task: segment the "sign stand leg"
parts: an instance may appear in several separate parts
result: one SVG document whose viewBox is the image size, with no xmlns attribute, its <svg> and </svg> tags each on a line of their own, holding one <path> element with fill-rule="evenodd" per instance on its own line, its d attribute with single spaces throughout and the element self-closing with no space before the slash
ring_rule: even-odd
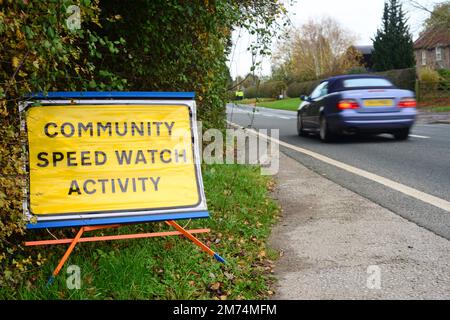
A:
<svg viewBox="0 0 450 320">
<path fill-rule="evenodd" d="M 65 263 L 73 250 L 80 239 L 85 230 L 85 227 L 81 227 L 77 234 L 61 259 L 59 263 L 48 280 L 46 287 L 47 285 L 47 287 L 51 285 Z"/>
<path fill-rule="evenodd" d="M 226 260 L 216 253 L 203 243 L 186 230 L 173 220 L 169 220 L 165 222 L 174 228 L 181 233 L 187 238 L 192 241 L 195 245 L 199 246 L 202 250 L 206 252 L 210 255 L 212 256 L 218 261 L 222 263 L 226 263 Z"/>
<path fill-rule="evenodd" d="M 112 240 L 129 239 L 144 238 L 160 236 L 183 235 L 204 251 L 221 263 L 226 263 L 225 259 L 211 249 L 194 236 L 193 234 L 198 233 L 209 232 L 209 229 L 186 230 L 173 220 L 164 221 L 178 231 L 168 232 L 162 232 L 143 234 L 120 235 L 86 238 L 82 238 L 83 233 L 85 232 L 103 229 L 116 228 L 122 225 L 92 226 L 87 226 L 81 227 L 73 239 L 48 240 L 40 241 L 33 241 L 24 243 L 26 246 L 45 245 L 70 243 L 68 248 L 49 278 L 46 286 L 48 287 L 52 284 L 77 244 L 81 242 L 106 241 Z"/>
</svg>

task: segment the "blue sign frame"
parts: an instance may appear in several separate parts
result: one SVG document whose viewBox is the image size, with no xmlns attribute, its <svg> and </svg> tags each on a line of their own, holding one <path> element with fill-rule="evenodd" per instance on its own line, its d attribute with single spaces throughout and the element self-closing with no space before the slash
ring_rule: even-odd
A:
<svg viewBox="0 0 450 320">
<path fill-rule="evenodd" d="M 195 105 L 195 93 L 191 92 L 49 92 L 47 93 L 37 93 L 31 94 L 24 99 L 20 106 L 20 111 L 23 113 L 30 104 L 46 101 L 58 102 L 59 101 L 76 100 L 80 102 L 84 100 L 112 100 L 123 103 L 125 100 L 129 103 L 136 99 L 140 103 L 144 100 L 150 101 L 154 100 L 159 102 L 164 100 L 189 101 Z M 119 224 L 132 224 L 150 222 L 155 222 L 171 220 L 192 219 L 208 218 L 210 216 L 208 210 L 191 210 L 182 211 L 170 213 L 166 212 L 124 216 L 110 217 L 101 217 L 69 219 L 42 220 L 38 219 L 36 223 L 29 222 L 25 225 L 27 229 L 57 228 L 87 226 L 93 226 Z M 195 106 L 191 111 L 193 111 L 191 116 L 195 118 Z M 203 187 L 202 179 L 201 181 L 201 187 Z M 205 192 L 202 190 L 203 198 Z M 206 198 L 205 200 L 205 208 L 206 209 Z M 199 174 L 201 180 L 201 171 Z"/>
</svg>

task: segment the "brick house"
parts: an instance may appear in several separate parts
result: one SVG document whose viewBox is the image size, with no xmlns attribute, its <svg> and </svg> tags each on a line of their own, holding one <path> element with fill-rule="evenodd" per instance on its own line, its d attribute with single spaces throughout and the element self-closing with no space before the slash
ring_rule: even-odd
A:
<svg viewBox="0 0 450 320">
<path fill-rule="evenodd" d="M 425 31 L 414 43 L 416 62 L 418 68 L 422 68 L 426 67 L 434 69 L 439 69 L 441 68 L 450 69 L 450 30 L 429 29 Z"/>
</svg>

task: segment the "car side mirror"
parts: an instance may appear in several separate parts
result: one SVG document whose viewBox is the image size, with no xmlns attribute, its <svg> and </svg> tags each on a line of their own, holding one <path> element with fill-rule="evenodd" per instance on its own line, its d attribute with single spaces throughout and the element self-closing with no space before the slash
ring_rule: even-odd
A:
<svg viewBox="0 0 450 320">
<path fill-rule="evenodd" d="M 301 95 L 300 98 L 303 102 L 304 101 L 309 102 L 311 100 L 309 96 L 303 95 Z"/>
</svg>

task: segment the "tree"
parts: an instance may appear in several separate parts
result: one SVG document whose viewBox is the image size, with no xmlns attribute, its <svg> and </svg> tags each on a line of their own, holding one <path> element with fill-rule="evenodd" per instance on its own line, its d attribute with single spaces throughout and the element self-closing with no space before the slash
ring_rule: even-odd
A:
<svg viewBox="0 0 450 320">
<path fill-rule="evenodd" d="M 378 29 L 374 41 L 374 51 L 373 55 L 374 69 L 378 71 L 384 71 L 394 69 L 401 69 L 414 67 L 415 61 L 414 50 L 412 36 L 409 30 L 406 17 L 401 4 L 396 0 L 388 0 L 390 1 L 385 3 L 382 21 L 382 27 Z"/>
<path fill-rule="evenodd" d="M 433 9 L 429 18 L 426 20 L 425 25 L 426 28 L 438 28 L 446 30 L 450 30 L 450 1 L 446 1 L 444 2 L 436 5 Z"/>
<path fill-rule="evenodd" d="M 450 30 L 450 1 L 447 0 L 437 4 L 431 10 L 417 1 L 413 0 L 409 0 L 409 4 L 413 7 L 426 12 L 430 14 L 429 18 L 425 21 L 424 26 L 425 29 L 437 29 Z"/>
<path fill-rule="evenodd" d="M 303 81 L 319 79 L 328 76 L 345 73 L 348 69 L 360 65 L 360 57 L 346 54 L 348 49 L 353 43 L 355 38 L 352 33 L 346 30 L 335 20 L 329 17 L 325 17 L 318 21 L 311 20 L 299 28 L 291 30 L 289 38 L 279 45 L 277 52 L 274 54 L 272 70 L 275 72 L 274 76 L 291 80 Z"/>
</svg>

